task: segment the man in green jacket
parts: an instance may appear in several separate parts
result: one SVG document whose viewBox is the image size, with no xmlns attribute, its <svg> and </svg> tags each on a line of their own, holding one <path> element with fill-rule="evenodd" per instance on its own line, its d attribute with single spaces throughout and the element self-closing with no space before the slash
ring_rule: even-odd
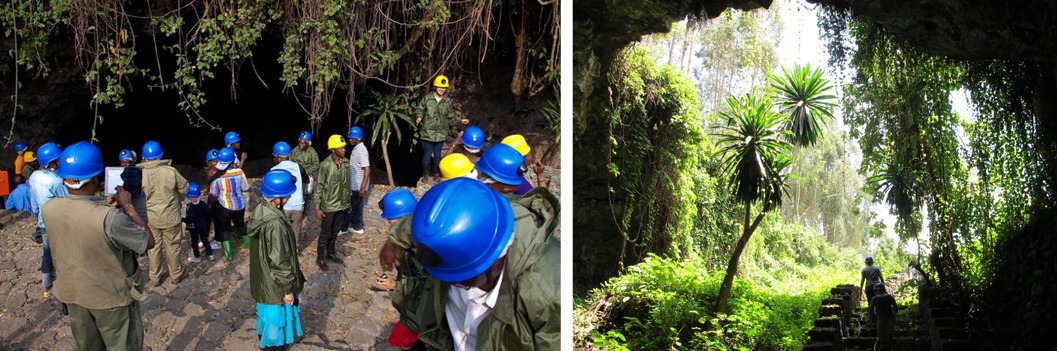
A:
<svg viewBox="0 0 1057 351">
<path fill-rule="evenodd" d="M 297 189 L 295 176 L 285 170 L 279 169 L 269 171 L 263 176 L 261 184 L 261 194 L 265 201 L 254 209 L 249 222 L 249 235 L 252 239 L 250 247 L 250 272 L 251 294 L 256 302 L 257 320 L 257 332 L 261 350 L 284 350 L 304 336 L 300 318 L 300 306 L 298 296 L 302 291 L 305 281 L 304 276 L 299 267 L 295 235 L 291 224 L 281 209 Z"/>
<path fill-rule="evenodd" d="M 309 196 L 313 193 L 312 189 L 315 185 L 315 181 L 320 164 L 320 159 L 318 154 L 315 149 L 311 147 L 312 143 L 312 135 L 308 130 L 300 132 L 297 147 L 291 150 L 290 160 L 298 164 L 304 168 L 309 177 L 309 180 L 302 180 L 309 185 L 304 188 L 304 194 Z M 305 210 L 310 209 L 314 206 L 306 203 Z M 311 200 L 306 195 L 305 200 L 307 201 Z"/>
<path fill-rule="evenodd" d="M 431 175 L 439 179 L 440 175 L 438 166 L 444 150 L 443 145 L 448 137 L 450 126 L 460 121 L 464 125 L 470 123 L 467 118 L 458 119 L 451 99 L 445 93 L 449 86 L 449 79 L 443 75 L 438 75 L 433 82 L 435 90 L 420 99 L 415 111 L 416 123 L 419 127 L 419 137 L 424 153 L 422 161 L 423 177 Z"/>
<path fill-rule="evenodd" d="M 185 277 L 181 260 L 181 241 L 183 232 L 181 228 L 181 196 L 188 191 L 188 181 L 171 165 L 171 160 L 162 160 L 163 151 L 159 142 L 151 140 L 144 144 L 142 151 L 143 160 L 140 164 L 143 177 L 143 190 L 146 196 L 148 219 L 151 230 L 159 238 L 159 245 L 150 251 L 149 262 L 150 282 L 155 287 L 161 285 L 163 273 L 162 261 L 164 256 L 172 284 L 178 284 Z"/>
<path fill-rule="evenodd" d="M 62 274 L 54 283 L 53 295 L 68 306 L 72 332 L 78 350 L 142 350 L 144 331 L 139 300 L 143 298 L 142 287 L 143 281 L 137 258 L 155 245 L 154 238 L 145 221 L 140 217 L 132 203 L 131 195 L 120 186 L 114 198 L 118 204 L 116 208 L 108 206 L 103 199 L 92 196 L 100 189 L 99 175 L 104 169 L 101 155 L 97 147 L 87 142 L 78 142 L 66 148 L 59 157 L 57 175 L 62 178 L 69 191 L 68 197 L 51 199 L 44 205 L 41 215 L 48 230 L 48 239 L 56 268 Z"/>
<path fill-rule="evenodd" d="M 343 262 L 336 254 L 336 235 L 344 226 L 344 213 L 351 208 L 350 171 L 345 159 L 345 148 L 347 144 L 342 136 L 336 134 L 330 136 L 328 140 L 328 147 L 331 151 L 330 155 L 320 163 L 318 185 L 313 197 L 316 215 L 321 222 L 321 230 L 317 245 L 317 264 L 322 271 L 328 271 L 327 260 L 337 264 Z"/>
<path fill-rule="evenodd" d="M 560 243 L 551 235 L 557 229 L 560 208 L 556 198 L 545 189 L 530 192 L 513 204 L 480 182 L 465 178 L 457 178 L 440 183 L 428 191 L 419 202 L 411 221 L 412 236 L 416 247 L 417 258 L 429 275 L 436 279 L 433 296 L 435 304 L 431 319 L 417 337 L 438 350 L 556 350 L 560 348 Z"/>
</svg>

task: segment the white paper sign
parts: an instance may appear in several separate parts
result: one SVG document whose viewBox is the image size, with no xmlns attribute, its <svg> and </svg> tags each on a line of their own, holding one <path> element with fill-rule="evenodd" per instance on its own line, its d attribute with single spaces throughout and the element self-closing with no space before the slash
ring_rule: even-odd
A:
<svg viewBox="0 0 1057 351">
<path fill-rule="evenodd" d="M 116 194 L 116 187 L 123 185 L 123 181 L 121 175 L 125 169 L 124 167 L 105 167 L 105 187 L 104 193 L 107 197 Z"/>
</svg>

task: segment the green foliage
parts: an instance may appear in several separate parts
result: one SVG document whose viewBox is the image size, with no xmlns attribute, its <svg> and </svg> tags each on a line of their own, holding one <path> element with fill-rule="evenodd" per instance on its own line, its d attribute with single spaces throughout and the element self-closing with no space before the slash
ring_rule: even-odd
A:
<svg viewBox="0 0 1057 351">
<path fill-rule="evenodd" d="M 776 75 L 771 85 L 777 96 L 776 103 L 779 109 L 779 113 L 787 114 L 785 129 L 790 131 L 790 139 L 793 145 L 800 146 L 810 146 L 816 143 L 826 127 L 827 121 L 833 119 L 832 110 L 835 105 L 836 96 L 831 94 L 832 88 L 829 81 L 823 77 L 823 71 L 817 68 L 812 70 L 810 65 L 801 66 L 797 65 L 791 72 L 783 67 L 781 75 Z"/>
<path fill-rule="evenodd" d="M 717 143 L 721 145 L 719 152 L 722 158 L 732 191 L 736 200 L 745 205 L 749 205 L 761 199 L 765 201 L 765 212 L 781 202 L 781 187 L 775 187 L 774 182 L 782 179 L 784 167 L 779 168 L 783 156 L 790 152 L 790 146 L 782 140 L 786 132 L 780 129 L 782 122 L 781 118 L 771 110 L 772 104 L 768 98 L 752 93 L 742 98 L 728 98 L 726 109 L 719 112 L 719 118 L 726 123 L 721 134 L 717 134 Z"/>
<path fill-rule="evenodd" d="M 410 126 L 414 124 L 410 116 L 411 107 L 409 101 L 409 95 L 405 94 L 393 95 L 395 94 L 388 94 L 384 95 L 377 92 L 372 92 L 372 97 L 375 103 L 371 105 L 358 116 L 355 123 L 358 124 L 362 121 L 373 121 L 371 128 L 372 133 L 379 137 L 375 137 L 371 144 L 376 146 L 381 142 L 387 142 L 391 136 L 395 136 L 398 144 L 402 139 L 402 132 L 399 124 L 402 122 Z"/>
<path fill-rule="evenodd" d="M 781 213 L 785 219 L 815 228 L 824 234 L 828 241 L 841 247 L 852 248 L 861 247 L 866 238 L 873 237 L 871 230 L 880 231 L 871 222 L 875 221 L 875 216 L 871 210 L 871 197 L 863 189 L 863 178 L 857 173 L 858 167 L 854 160 L 861 158 L 855 144 L 839 126 L 835 126 L 827 131 L 823 139 L 813 146 L 800 148 L 791 167 L 793 171 L 790 177 L 790 194 L 793 198 L 783 206 Z"/>
<path fill-rule="evenodd" d="M 472 2 L 445 0 L 414 0 L 387 2 L 324 0 L 294 1 L 254 0 L 204 0 L 173 8 L 132 5 L 124 1 L 15 0 L 0 5 L 0 27 L 5 38 L 14 38 L 14 72 L 0 68 L 3 77 L 22 70 L 33 73 L 31 79 L 49 74 L 49 56 L 71 45 L 92 95 L 91 106 L 97 110 L 102 104 L 120 108 L 131 74 L 146 76 L 152 87 L 177 93 L 177 105 L 188 117 L 189 124 L 218 128 L 200 113 L 208 98 L 201 87 L 224 67 L 231 75 L 231 98 L 235 98 L 241 65 L 252 63 L 255 47 L 269 34 L 285 40 L 279 58 L 283 88 L 301 99 L 310 121 L 317 126 L 329 112 L 335 90 L 347 90 L 349 101 L 355 101 L 356 91 L 372 78 L 394 87 L 410 90 L 423 85 L 441 70 L 459 68 L 464 61 L 479 62 L 495 47 L 489 41 L 516 20 L 538 20 L 542 23 L 522 39 L 531 44 L 534 65 L 527 65 L 523 79 L 538 81 L 543 88 L 558 78 L 556 3 L 550 6 L 536 2 Z M 137 35 L 147 37 L 156 53 L 170 55 L 175 66 L 163 65 L 170 57 L 158 56 L 156 62 L 144 63 L 137 61 Z M 503 14 L 513 12 L 505 8 L 517 7 L 519 16 L 492 16 L 492 12 Z M 270 77 L 256 77 L 267 86 Z M 545 49 L 546 42 L 553 42 L 552 49 Z M 103 122 L 97 111 L 96 123 Z"/>
<path fill-rule="evenodd" d="M 577 306 L 574 327 L 579 334 L 574 336 L 578 345 L 588 344 L 602 349 L 626 338 L 628 350 L 800 350 L 823 298 L 828 296 L 829 288 L 840 281 L 830 268 L 816 265 L 810 280 L 787 280 L 772 288 L 745 280 L 735 281 L 730 314 L 709 315 L 722 278 L 722 274 L 708 274 L 701 266 L 702 262 L 696 259 L 678 260 L 650 256 L 640 264 L 630 267 L 627 274 L 613 279 L 591 293 L 590 304 Z M 795 261 L 798 269 L 812 270 Z M 591 310 L 598 306 L 606 306 L 599 310 Z"/>
<path fill-rule="evenodd" d="M 699 125 L 701 119 L 694 89 L 685 76 L 669 66 L 658 67 L 641 49 L 626 50 L 609 77 L 614 87 L 612 108 L 609 114 L 611 125 L 608 168 L 613 178 L 611 189 L 613 197 L 621 197 L 618 221 L 626 243 L 635 243 L 631 257 L 640 257 L 647 252 L 669 252 L 677 256 L 691 255 L 695 246 L 704 246 L 725 235 L 710 228 L 695 230 L 697 224 L 729 216 L 729 207 L 711 207 L 716 204 L 726 204 L 722 196 L 707 199 L 700 194 L 714 194 L 716 167 L 712 167 L 707 159 L 711 146 L 705 139 Z"/>
<path fill-rule="evenodd" d="M 1032 62 L 992 61 L 967 61 L 929 55 L 894 37 L 872 23 L 855 18 L 843 10 L 829 8 L 825 11 L 821 26 L 827 28 L 831 51 L 836 63 L 846 63 L 853 73 L 851 81 L 844 89 L 844 110 L 851 137 L 858 139 L 863 152 L 862 173 L 870 176 L 867 186 L 874 199 L 888 204 L 899 221 L 896 229 L 902 239 L 916 238 L 922 230 L 922 223 L 929 222 L 928 248 L 938 254 L 940 267 L 932 267 L 944 286 L 958 290 L 962 284 L 979 288 L 994 276 L 994 258 L 997 243 L 1023 225 L 1031 212 L 1052 203 L 1056 193 L 1049 184 L 1057 172 L 1057 163 L 1053 162 L 1057 149 L 1040 124 L 1038 95 L 1046 90 L 1038 83 L 1047 70 Z M 965 93 L 971 101 L 971 116 L 955 114 L 951 101 L 955 93 Z"/>
</svg>

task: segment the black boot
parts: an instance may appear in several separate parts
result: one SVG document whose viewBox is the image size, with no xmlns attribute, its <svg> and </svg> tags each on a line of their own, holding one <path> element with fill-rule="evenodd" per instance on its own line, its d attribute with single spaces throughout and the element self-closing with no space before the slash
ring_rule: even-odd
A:
<svg viewBox="0 0 1057 351">
<path fill-rule="evenodd" d="M 430 168 L 430 163 L 428 162 L 422 162 L 422 171 L 423 169 L 421 180 L 424 182 L 429 182 L 432 175 L 432 172 Z"/>
<path fill-rule="evenodd" d="M 343 260 L 336 255 L 336 247 L 335 249 L 336 244 L 335 242 L 331 242 L 328 246 L 327 252 L 326 259 L 334 263 L 341 264 L 343 263 Z"/>
<path fill-rule="evenodd" d="M 326 253 L 326 245 L 320 244 L 317 247 L 317 259 L 316 263 L 321 271 L 327 271 L 329 268 L 326 263 L 325 259 Z"/>
<path fill-rule="evenodd" d="M 430 168 L 434 175 L 435 180 L 438 182 L 441 180 L 441 176 L 439 168 L 439 160 L 434 160 L 433 163 Z"/>
</svg>

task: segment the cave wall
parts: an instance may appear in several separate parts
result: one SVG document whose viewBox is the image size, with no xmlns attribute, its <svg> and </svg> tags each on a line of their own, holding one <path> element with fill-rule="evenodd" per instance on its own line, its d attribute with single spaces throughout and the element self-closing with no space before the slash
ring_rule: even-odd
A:
<svg viewBox="0 0 1057 351">
<path fill-rule="evenodd" d="M 573 214 L 574 247 L 573 254 L 574 293 L 581 294 L 620 273 L 621 249 L 621 235 L 616 223 L 622 218 L 626 195 L 622 191 L 610 192 L 607 147 L 610 122 L 607 113 L 609 102 L 609 90 L 608 73 L 619 51 L 646 34 L 667 31 L 671 24 L 689 15 L 707 18 L 715 18 L 728 8 L 747 10 L 770 7 L 770 0 L 670 1 L 647 0 L 634 2 L 624 1 L 579 0 L 574 3 L 573 53 L 574 67 L 574 131 L 573 163 L 574 167 Z"/>
</svg>

